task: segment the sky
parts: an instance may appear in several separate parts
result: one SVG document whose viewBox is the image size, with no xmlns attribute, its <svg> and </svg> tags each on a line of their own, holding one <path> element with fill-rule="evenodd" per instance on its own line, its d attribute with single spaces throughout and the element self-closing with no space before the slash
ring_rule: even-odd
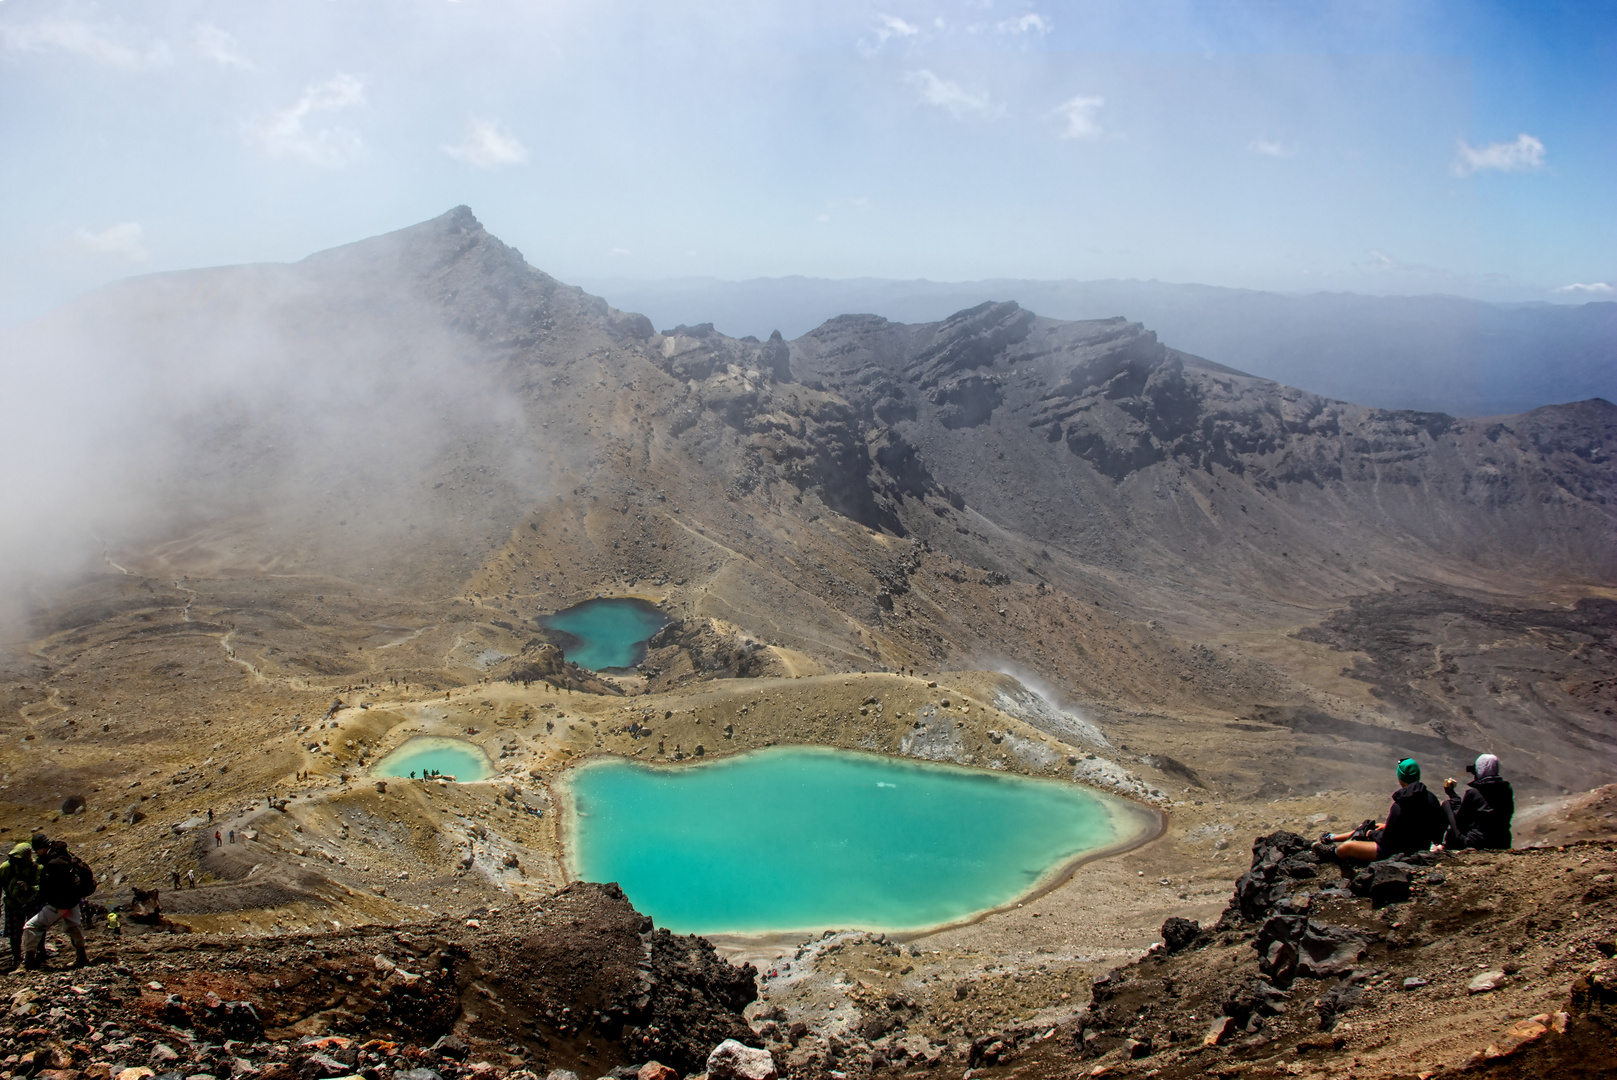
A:
<svg viewBox="0 0 1617 1080">
<path fill-rule="evenodd" d="M 0 0 L 0 326 L 29 319 L 103 283 L 134 274 L 210 265 L 286 260 L 428 219 L 462 203 L 538 268 L 567 279 L 717 277 L 1150 279 L 1299 292 L 1438 293 L 1553 303 L 1617 298 L 1617 3 L 1361 2 L 950 0 L 767 2 L 432 0 Z"/>
</svg>

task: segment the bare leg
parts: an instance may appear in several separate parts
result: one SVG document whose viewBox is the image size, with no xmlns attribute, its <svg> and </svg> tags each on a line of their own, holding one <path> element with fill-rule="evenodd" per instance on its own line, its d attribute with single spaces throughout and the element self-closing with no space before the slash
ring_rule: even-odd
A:
<svg viewBox="0 0 1617 1080">
<path fill-rule="evenodd" d="M 1348 840 L 1337 845 L 1336 853 L 1339 859 L 1358 862 L 1374 862 L 1377 857 L 1377 846 L 1374 842 L 1361 840 Z"/>
</svg>

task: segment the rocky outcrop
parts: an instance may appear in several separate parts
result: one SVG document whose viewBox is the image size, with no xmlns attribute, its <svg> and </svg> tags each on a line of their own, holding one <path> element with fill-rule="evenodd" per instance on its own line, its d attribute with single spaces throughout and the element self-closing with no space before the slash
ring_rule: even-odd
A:
<svg viewBox="0 0 1617 1080">
<path fill-rule="evenodd" d="M 614 885 L 576 883 L 539 903 L 475 910 L 469 918 L 296 938 L 227 939 L 198 935 L 124 938 L 115 961 L 68 972 L 38 972 L 5 988 L 10 1015 L 0 1030 L 0 1050 L 18 1077 L 56 1068 L 86 1079 L 159 1073 L 312 1080 L 361 1074 L 405 1080 L 494 1080 L 509 1073 L 526 1080 L 558 1066 L 595 1075 L 656 1058 L 686 1075 L 702 1070 L 713 1049 L 728 1039 L 757 1041 L 740 1014 L 757 995 L 754 968 L 728 964 L 705 940 L 654 929 Z M 98 954 L 113 944 L 92 935 L 92 949 Z M 755 1056 L 737 1055 L 744 1068 L 757 1070 Z"/>
<path fill-rule="evenodd" d="M 559 688 L 599 694 L 623 694 L 621 687 L 566 659 L 564 651 L 555 644 L 533 637 L 526 642 L 519 653 L 491 669 L 493 674 L 508 681 L 521 683 L 544 682 Z"/>
<path fill-rule="evenodd" d="M 675 621 L 662 629 L 647 642 L 647 658 L 642 666 L 655 683 L 662 685 L 679 682 L 689 678 L 754 678 L 774 674 L 773 654 L 767 647 L 738 628 L 712 619 L 688 619 Z"/>
</svg>

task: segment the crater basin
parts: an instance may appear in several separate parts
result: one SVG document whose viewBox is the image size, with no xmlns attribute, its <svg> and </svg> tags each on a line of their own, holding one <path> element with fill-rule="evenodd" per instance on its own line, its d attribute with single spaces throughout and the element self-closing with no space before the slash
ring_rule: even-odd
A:
<svg viewBox="0 0 1617 1080">
<path fill-rule="evenodd" d="M 429 770 L 462 782 L 488 779 L 494 772 L 493 765 L 483 751 L 474 744 L 459 739 L 423 736 L 410 739 L 378 762 L 371 771 L 374 776 L 408 778 L 412 770 L 419 779 Z"/>
<path fill-rule="evenodd" d="M 1067 783 L 815 747 L 781 746 L 696 765 L 654 767 L 617 758 L 594 758 L 567 773 L 569 870 L 577 879 L 618 882 L 637 908 L 676 933 L 755 935 L 839 928 L 909 932 L 964 921 L 1052 885 L 1083 859 L 1127 847 L 1157 832 L 1158 818 L 1142 807 Z"/>
<path fill-rule="evenodd" d="M 547 630 L 569 660 L 591 670 L 607 672 L 631 669 L 645 658 L 647 640 L 671 621 L 656 605 L 636 598 L 600 598 L 581 603 L 538 619 L 540 626 Z"/>
</svg>

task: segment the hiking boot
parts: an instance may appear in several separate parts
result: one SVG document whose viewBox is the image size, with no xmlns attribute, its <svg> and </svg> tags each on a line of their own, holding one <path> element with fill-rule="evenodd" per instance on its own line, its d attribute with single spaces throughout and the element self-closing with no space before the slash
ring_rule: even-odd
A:
<svg viewBox="0 0 1617 1080">
<path fill-rule="evenodd" d="M 37 951 L 32 953 L 27 954 L 24 959 L 24 967 L 28 970 L 41 970 L 45 968 L 45 959 L 43 951 Z"/>
<path fill-rule="evenodd" d="M 90 963 L 85 946 L 80 946 L 76 948 L 75 959 L 72 966 L 74 969 L 83 968 Z"/>
<path fill-rule="evenodd" d="M 1337 861 L 1336 844 L 1321 840 L 1314 843 L 1311 848 L 1314 854 L 1323 861 Z"/>
</svg>

